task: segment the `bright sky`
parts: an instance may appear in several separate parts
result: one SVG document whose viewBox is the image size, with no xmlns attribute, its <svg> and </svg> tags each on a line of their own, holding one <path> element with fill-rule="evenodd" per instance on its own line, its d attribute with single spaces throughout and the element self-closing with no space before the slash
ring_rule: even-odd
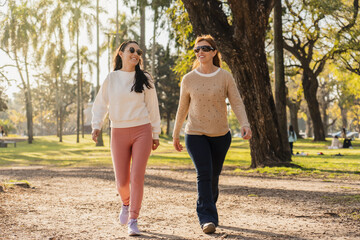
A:
<svg viewBox="0 0 360 240">
<path fill-rule="evenodd" d="M 106 9 L 109 13 L 100 15 L 100 21 L 104 24 L 106 24 L 109 18 L 115 18 L 116 14 L 116 0 L 109 0 L 107 1 L 100 1 L 102 7 Z M 150 9 L 147 9 L 146 14 L 146 45 L 148 46 L 152 43 L 153 26 L 152 19 L 153 15 Z M 100 84 L 102 83 L 108 73 L 108 55 L 107 51 L 102 54 L 100 58 Z M 6 71 L 2 70 L 6 75 L 8 79 L 19 79 L 19 74 L 15 68 L 7 67 Z M 168 35 L 167 31 L 162 31 L 158 33 L 157 42 L 166 47 L 168 40 Z M 96 52 L 96 25 L 94 25 L 93 34 L 93 43 L 85 43 L 88 47 L 90 52 Z M 13 64 L 12 60 L 7 57 L 7 55 L 0 51 L 0 66 L 8 64 Z M 6 89 L 6 93 L 8 97 L 12 98 L 13 93 L 20 91 L 14 82 L 11 86 Z M 119 0 L 119 11 L 128 13 L 129 18 L 131 15 L 130 10 L 123 5 L 121 0 Z M 107 38 L 106 34 L 100 32 L 100 44 L 106 40 Z M 96 69 L 94 72 L 91 81 L 96 86 Z M 6 12 L 6 6 L 1 6 L 0 11 Z M 84 33 L 81 39 L 87 39 L 86 33 Z M 80 44 L 85 44 L 82 41 Z M 88 78 L 85 80 L 89 80 Z M 112 52 L 111 57 L 112 59 Z M 140 30 L 137 31 L 140 32 Z"/>
</svg>

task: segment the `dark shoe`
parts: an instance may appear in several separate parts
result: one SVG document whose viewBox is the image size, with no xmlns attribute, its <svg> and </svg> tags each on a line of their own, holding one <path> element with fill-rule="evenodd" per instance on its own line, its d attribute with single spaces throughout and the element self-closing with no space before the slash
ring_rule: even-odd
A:
<svg viewBox="0 0 360 240">
<path fill-rule="evenodd" d="M 216 231 L 216 227 L 214 223 L 211 222 L 203 224 L 202 228 L 203 232 L 207 234 L 211 234 L 215 232 Z"/>
</svg>

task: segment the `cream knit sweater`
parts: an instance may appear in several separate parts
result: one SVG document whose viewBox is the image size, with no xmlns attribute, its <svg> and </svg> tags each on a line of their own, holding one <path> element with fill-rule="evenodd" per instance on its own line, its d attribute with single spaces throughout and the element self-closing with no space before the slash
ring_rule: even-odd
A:
<svg viewBox="0 0 360 240">
<path fill-rule="evenodd" d="M 181 128 L 186 116 L 188 116 L 187 123 L 185 127 L 185 133 L 193 135 L 204 135 L 212 137 L 225 135 L 229 130 L 227 118 L 227 109 L 226 98 L 228 98 L 232 108 L 241 126 L 250 126 L 246 115 L 245 108 L 232 75 L 224 69 L 219 68 L 218 70 L 210 74 L 202 74 L 195 69 L 184 76 L 181 85 L 179 105 L 176 116 L 175 125 L 173 133 L 173 138 L 179 138 Z"/>
<path fill-rule="evenodd" d="M 119 70 L 110 73 L 105 80 L 100 89 L 95 99 L 92 109 L 92 129 L 101 129 L 106 114 L 109 113 L 112 128 L 125 128 L 138 126 L 151 123 L 153 135 L 153 139 L 158 139 L 161 131 L 160 126 L 160 118 L 158 102 L 155 88 L 152 83 L 152 88 L 148 89 L 144 86 L 144 91 L 141 93 L 131 92 L 131 88 L 134 84 L 135 72 L 127 72 Z M 150 75 L 147 75 L 150 80 Z"/>
</svg>

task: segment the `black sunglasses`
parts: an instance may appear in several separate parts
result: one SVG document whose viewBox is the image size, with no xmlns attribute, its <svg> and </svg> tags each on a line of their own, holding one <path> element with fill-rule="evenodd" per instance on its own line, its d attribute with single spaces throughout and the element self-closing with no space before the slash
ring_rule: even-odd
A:
<svg viewBox="0 0 360 240">
<path fill-rule="evenodd" d="M 142 51 L 141 49 L 137 49 L 136 52 L 139 56 L 141 56 L 143 52 Z M 135 51 L 134 47 L 130 47 L 129 49 L 130 53 L 133 53 L 131 54 L 135 53 Z"/>
<path fill-rule="evenodd" d="M 205 52 L 214 51 L 216 49 L 211 46 L 205 45 L 203 46 L 198 46 L 194 48 L 194 52 L 196 53 L 200 52 L 201 49 L 204 53 Z"/>
</svg>

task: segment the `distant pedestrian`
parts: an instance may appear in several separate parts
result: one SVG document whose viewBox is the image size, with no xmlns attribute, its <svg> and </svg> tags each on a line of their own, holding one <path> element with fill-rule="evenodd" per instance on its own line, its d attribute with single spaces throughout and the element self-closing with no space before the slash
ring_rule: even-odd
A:
<svg viewBox="0 0 360 240">
<path fill-rule="evenodd" d="M 328 148 L 333 149 L 337 149 L 341 147 L 340 140 L 339 142 L 338 136 L 334 135 L 332 141 L 331 146 Z"/>
<path fill-rule="evenodd" d="M 231 135 L 228 124 L 227 117 L 227 108 L 226 97 L 228 99 L 241 127 L 241 134 L 245 140 L 250 139 L 252 134 L 245 110 L 243 102 L 233 77 L 229 72 L 221 68 L 221 59 L 214 40 L 210 35 L 197 37 L 194 49 L 196 59 L 193 65 L 193 70 L 184 76 L 181 84 L 180 97 L 173 134 L 173 145 L 177 151 L 181 151 L 183 147 L 180 143 L 180 131 L 186 117 L 188 117 L 187 123 L 185 129 L 185 142 L 187 150 L 195 166 L 197 174 L 197 183 L 198 197 L 196 210 L 202 230 L 207 234 L 214 233 L 219 222 L 216 204 L 219 193 L 219 178 L 227 152 L 231 143 Z"/>
<path fill-rule="evenodd" d="M 134 41 L 128 41 L 121 44 L 117 50 L 114 60 L 114 71 L 108 74 L 95 99 L 92 110 L 93 114 L 92 123 L 92 138 L 96 142 L 107 112 L 111 121 L 111 150 L 117 189 L 123 203 L 119 217 L 120 223 L 128 226 L 128 235 L 133 236 L 140 235 L 137 223 L 143 197 L 143 192 L 145 172 L 146 167 L 151 150 L 155 150 L 159 145 L 160 123 L 160 116 L 157 96 L 152 78 L 147 72 L 143 71 L 140 67 L 142 63 L 142 51 L 139 47 L 138 43 Z"/>
<path fill-rule="evenodd" d="M 289 128 L 288 135 L 288 139 L 290 146 L 291 151 L 291 155 L 295 155 L 293 153 L 293 146 L 294 142 L 298 141 L 297 140 L 297 137 L 292 125 L 290 125 Z"/>
</svg>

